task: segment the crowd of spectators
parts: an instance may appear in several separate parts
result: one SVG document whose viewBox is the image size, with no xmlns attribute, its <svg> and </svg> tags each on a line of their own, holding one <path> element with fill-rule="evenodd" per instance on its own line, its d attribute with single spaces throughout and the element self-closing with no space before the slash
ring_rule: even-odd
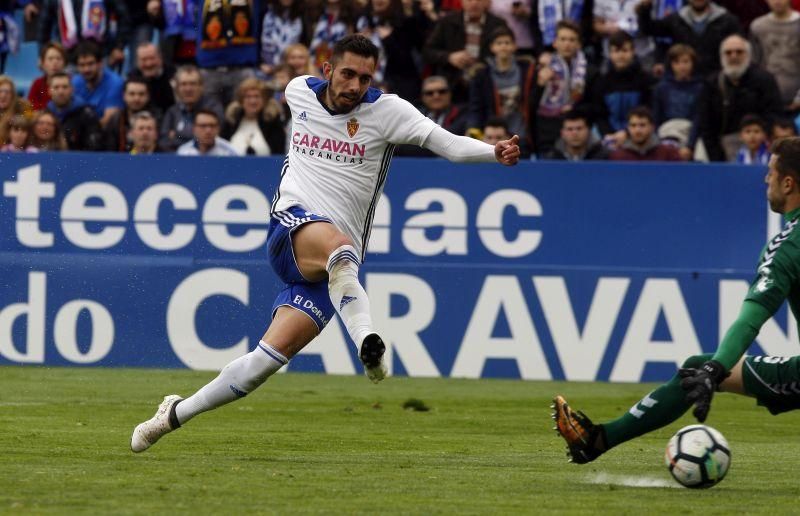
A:
<svg viewBox="0 0 800 516">
<path fill-rule="evenodd" d="M 344 35 L 357 32 L 367 35 L 381 50 L 374 85 L 415 103 L 422 113 L 446 129 L 492 143 L 518 133 L 524 154 L 534 159 L 585 160 L 731 161 L 759 165 L 768 161 L 770 141 L 797 133 L 800 119 L 800 0 L 47 0 L 0 0 L 0 72 L 26 36 L 39 42 L 39 76 L 24 92 L 11 76 L 0 75 L 0 152 L 29 152 L 68 150 L 220 156 L 285 154 L 291 115 L 282 94 L 288 81 L 299 75 L 321 75 L 321 64 L 330 58 L 333 44 Z M 397 155 L 430 157 L 428 150 L 400 145 Z"/>
</svg>

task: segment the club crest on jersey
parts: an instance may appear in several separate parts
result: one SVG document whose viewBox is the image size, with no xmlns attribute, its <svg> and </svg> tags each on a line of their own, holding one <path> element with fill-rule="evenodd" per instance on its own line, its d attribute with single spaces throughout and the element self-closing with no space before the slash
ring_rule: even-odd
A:
<svg viewBox="0 0 800 516">
<path fill-rule="evenodd" d="M 356 118 L 352 118 L 348 120 L 346 126 L 349 137 L 352 138 L 357 134 L 360 125 Z"/>
</svg>

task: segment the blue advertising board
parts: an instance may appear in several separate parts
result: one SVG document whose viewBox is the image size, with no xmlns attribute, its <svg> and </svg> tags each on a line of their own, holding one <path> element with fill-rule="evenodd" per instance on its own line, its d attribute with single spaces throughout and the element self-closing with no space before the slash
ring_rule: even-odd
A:
<svg viewBox="0 0 800 516">
<path fill-rule="evenodd" d="M 440 160 L 395 159 L 376 215 L 362 278 L 370 298 L 374 322 L 389 345 L 389 366 L 394 375 L 626 381 L 655 381 L 669 376 L 687 355 L 713 350 L 738 311 L 762 245 L 781 222 L 768 216 L 762 168 L 743 166 L 537 162 L 507 168 L 496 165 L 459 165 Z M 0 155 L 3 189 L 0 204 L 0 364 L 27 364 L 218 369 L 255 346 L 269 322 L 269 311 L 280 285 L 267 263 L 265 249 L 269 203 L 279 178 L 281 159 L 151 157 L 71 153 L 30 155 Z M 352 374 L 360 371 L 353 347 L 338 320 L 290 363 L 289 370 Z M 784 310 L 765 326 L 754 349 L 771 354 L 796 354 L 797 331 Z"/>
</svg>

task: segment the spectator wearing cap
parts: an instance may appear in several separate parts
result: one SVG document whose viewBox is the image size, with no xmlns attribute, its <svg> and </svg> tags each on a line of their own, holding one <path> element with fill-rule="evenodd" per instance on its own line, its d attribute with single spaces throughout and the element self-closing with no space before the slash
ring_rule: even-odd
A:
<svg viewBox="0 0 800 516">
<path fill-rule="evenodd" d="M 175 76 L 176 82 L 176 92 L 177 102 L 165 113 L 161 124 L 159 146 L 166 152 L 173 152 L 181 145 L 194 139 L 193 122 L 195 113 L 199 110 L 210 110 L 216 113 L 219 120 L 223 118 L 223 110 L 218 101 L 204 94 L 204 85 L 202 76 L 198 69 L 191 65 L 185 65 L 178 69 Z"/>
<path fill-rule="evenodd" d="M 33 109 L 37 111 L 44 109 L 50 100 L 49 93 L 48 79 L 55 73 L 64 71 L 66 66 L 67 58 L 66 53 L 59 43 L 51 42 L 41 48 L 39 55 L 38 66 L 45 73 L 33 81 L 28 93 L 28 98 Z"/>
<path fill-rule="evenodd" d="M 752 48 L 749 42 L 740 35 L 731 35 L 723 41 L 720 50 L 721 70 L 707 79 L 699 104 L 699 133 L 702 138 L 707 154 L 712 161 L 730 161 L 735 158 L 741 143 L 739 136 L 739 126 L 743 116 L 749 113 L 757 113 L 769 123 L 782 112 L 781 96 L 775 79 L 771 74 L 751 62 Z"/>
<path fill-rule="evenodd" d="M 610 153 L 610 159 L 622 161 L 681 161 L 682 159 L 678 151 L 674 146 L 665 144 L 660 142 L 655 132 L 654 122 L 651 111 L 647 107 L 639 106 L 630 110 L 628 115 L 627 138 L 620 147 Z"/>
<path fill-rule="evenodd" d="M 159 150 L 157 146 L 158 136 L 158 123 L 155 117 L 147 111 L 140 111 L 133 115 L 131 122 L 130 136 L 132 144 L 130 151 L 130 155 L 144 155 L 158 153 Z"/>
<path fill-rule="evenodd" d="M 751 40 L 753 44 L 754 62 L 774 75 L 781 93 L 782 104 L 787 107 L 791 105 L 795 94 L 800 88 L 800 13 L 792 9 L 790 0 L 770 0 L 769 4 L 771 12 L 754 20 L 750 28 Z"/>
<path fill-rule="evenodd" d="M 61 45 L 65 48 L 72 63 L 76 57 L 74 51 L 80 42 L 91 40 L 102 46 L 101 57 L 107 54 L 110 67 L 121 64 L 125 59 L 124 49 L 131 37 L 130 17 L 124 0 L 44 0 L 39 16 L 38 39 L 41 48 L 50 41 L 54 30 L 57 26 Z"/>
<path fill-rule="evenodd" d="M 76 95 L 68 74 L 61 72 L 53 75 L 49 81 L 51 100 L 46 108 L 53 113 L 58 119 L 69 149 L 74 150 L 96 151 L 102 149 L 102 134 L 98 118 L 93 108 L 84 101 L 80 96 Z"/>
<path fill-rule="evenodd" d="M 164 114 L 175 102 L 175 96 L 171 83 L 175 73 L 174 67 L 165 65 L 160 51 L 156 45 L 151 42 L 146 42 L 139 45 L 136 49 L 136 67 L 128 73 L 128 78 L 143 79 L 147 84 L 152 104 Z"/>
<path fill-rule="evenodd" d="M 560 137 L 556 142 L 553 149 L 543 159 L 573 161 L 596 160 L 608 160 L 608 152 L 600 140 L 592 133 L 590 119 L 588 113 L 578 108 L 570 111 L 564 115 L 560 132 Z"/>
<path fill-rule="evenodd" d="M 422 105 L 419 110 L 428 118 L 433 120 L 436 124 L 454 134 L 463 135 L 466 131 L 466 110 L 459 105 L 453 103 L 452 93 L 446 78 L 442 76 L 429 76 L 423 82 L 421 91 Z M 399 145 L 396 150 L 397 155 L 408 156 L 431 157 L 435 156 L 432 152 L 421 147 L 409 145 Z"/>
<path fill-rule="evenodd" d="M 217 114 L 213 111 L 205 109 L 200 109 L 195 114 L 193 126 L 194 137 L 192 141 L 185 143 L 178 148 L 177 155 L 182 156 L 217 156 L 221 157 L 232 156 L 239 156 L 238 152 L 230 143 L 219 136 L 220 130 L 220 120 Z"/>
<path fill-rule="evenodd" d="M 441 17 L 434 27 L 423 49 L 423 59 L 434 68 L 434 74 L 446 76 L 457 101 L 466 101 L 468 93 L 467 83 L 474 65 L 490 57 L 490 37 L 496 28 L 507 26 L 503 20 L 487 11 L 487 2 L 483 0 L 462 0 L 463 11 L 454 12 Z"/>
<path fill-rule="evenodd" d="M 124 83 L 123 79 L 109 68 L 103 64 L 101 50 L 99 46 L 92 41 L 84 41 L 79 44 L 76 50 L 78 74 L 72 77 L 72 81 L 76 96 L 81 98 L 92 107 L 99 118 L 101 126 L 105 126 L 114 114 L 123 108 L 122 91 Z"/>
<path fill-rule="evenodd" d="M 286 146 L 286 135 L 283 128 L 282 109 L 280 105 L 273 97 L 272 91 L 268 90 L 263 82 L 255 78 L 244 80 L 237 90 L 236 99 L 226 110 L 226 115 L 222 133 L 223 138 L 228 139 L 239 155 L 250 155 L 265 156 L 273 154 L 282 154 Z"/>
</svg>

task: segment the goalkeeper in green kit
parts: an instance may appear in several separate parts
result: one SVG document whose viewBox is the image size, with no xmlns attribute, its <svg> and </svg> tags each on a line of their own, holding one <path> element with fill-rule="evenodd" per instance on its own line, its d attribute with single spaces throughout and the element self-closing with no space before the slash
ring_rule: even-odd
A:
<svg viewBox="0 0 800 516">
<path fill-rule="evenodd" d="M 622 443 L 672 423 L 694 405 L 693 415 L 702 423 L 706 420 L 715 390 L 753 397 L 773 415 L 800 408 L 800 356 L 791 357 L 745 356 L 745 352 L 758 334 L 761 327 L 787 300 L 795 318 L 800 322 L 800 228 L 796 227 L 800 221 L 800 137 L 782 139 L 775 144 L 766 177 L 767 197 L 771 210 L 785 215 L 784 229 L 768 243 L 761 253 L 756 276 L 751 285 L 738 317 L 728 330 L 715 353 L 689 357 L 673 378 L 647 395 L 619 418 L 602 424 L 594 424 L 581 412 L 573 411 L 561 395 L 554 398 L 552 407 L 557 432 L 566 440 L 570 462 L 582 464 L 592 461 L 608 450 Z"/>
</svg>

